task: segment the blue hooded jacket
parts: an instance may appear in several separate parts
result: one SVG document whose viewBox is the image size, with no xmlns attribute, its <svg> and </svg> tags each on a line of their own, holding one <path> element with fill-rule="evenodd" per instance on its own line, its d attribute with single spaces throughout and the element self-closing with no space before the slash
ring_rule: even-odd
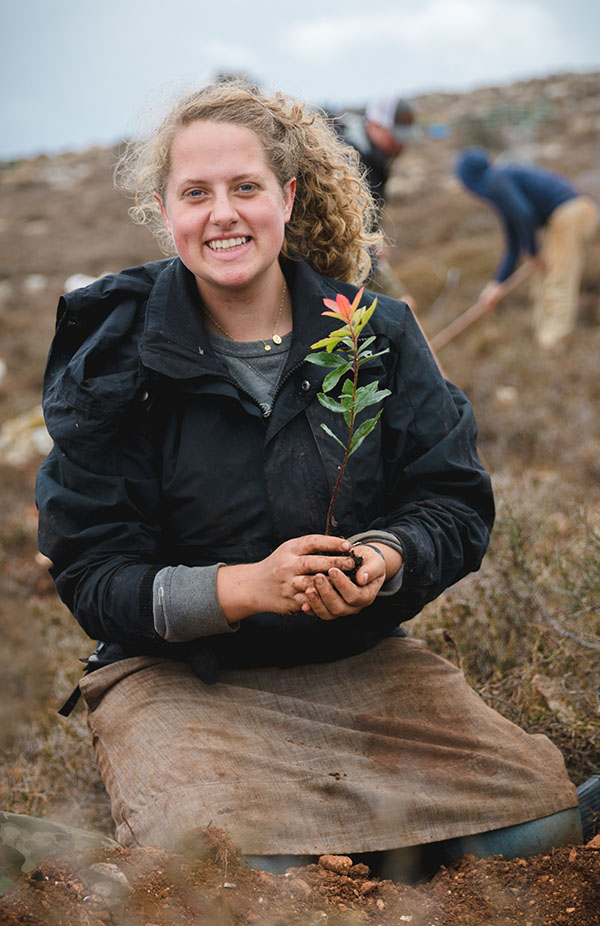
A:
<svg viewBox="0 0 600 926">
<path fill-rule="evenodd" d="M 492 165 L 486 151 L 478 147 L 469 147 L 460 152 L 455 165 L 455 173 L 467 189 L 490 203 L 496 211 L 502 223 L 506 241 L 505 250 L 494 274 L 495 280 L 503 281 L 514 271 L 520 254 L 537 255 L 536 231 L 547 223 L 550 216 L 558 206 L 579 194 L 567 179 L 546 169 L 531 165 L 508 164 L 499 166 Z"/>
</svg>

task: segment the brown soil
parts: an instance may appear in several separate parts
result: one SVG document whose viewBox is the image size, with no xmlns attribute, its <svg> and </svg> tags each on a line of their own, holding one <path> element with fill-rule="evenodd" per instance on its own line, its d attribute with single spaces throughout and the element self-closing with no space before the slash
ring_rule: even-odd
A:
<svg viewBox="0 0 600 926">
<path fill-rule="evenodd" d="M 353 550 L 350 550 L 347 555 L 349 557 L 353 560 L 354 564 L 350 570 L 343 570 L 344 574 L 350 578 L 356 583 L 356 575 L 358 570 L 362 564 L 363 560 L 362 556 L 357 555 Z M 338 552 L 322 551 L 318 551 L 319 556 L 333 557 L 338 556 Z"/>
<path fill-rule="evenodd" d="M 598 926 L 600 905 L 600 846 L 555 849 L 551 854 L 508 862 L 499 857 L 482 860 L 468 855 L 449 869 L 443 868 L 429 882 L 413 887 L 371 877 L 368 867 L 343 856 L 323 856 L 318 863 L 274 875 L 240 866 L 226 835 L 217 830 L 207 830 L 188 842 L 183 852 L 169 854 L 153 848 L 95 850 L 76 857 L 50 860 L 17 880 L 0 902 L 0 922 L 8 926 L 214 926 L 399 926 L 404 923 L 425 926 Z"/>
</svg>

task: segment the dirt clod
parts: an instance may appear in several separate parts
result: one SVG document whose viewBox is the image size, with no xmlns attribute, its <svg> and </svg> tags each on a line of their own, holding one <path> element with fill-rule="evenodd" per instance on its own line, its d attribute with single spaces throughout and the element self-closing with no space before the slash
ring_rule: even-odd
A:
<svg viewBox="0 0 600 926">
<path fill-rule="evenodd" d="M 319 858 L 319 865 L 325 869 L 340 874 L 346 874 L 352 867 L 353 863 L 351 858 L 347 856 L 331 855 L 324 855 Z"/>
</svg>

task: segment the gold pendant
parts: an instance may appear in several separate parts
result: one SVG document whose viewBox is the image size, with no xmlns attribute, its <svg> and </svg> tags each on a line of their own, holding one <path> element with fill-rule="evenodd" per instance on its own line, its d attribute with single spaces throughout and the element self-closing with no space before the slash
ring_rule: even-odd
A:
<svg viewBox="0 0 600 926">
<path fill-rule="evenodd" d="M 271 349 L 271 345 L 265 343 L 264 346 L 265 351 L 270 351 Z"/>
<path fill-rule="evenodd" d="M 282 342 L 282 338 L 278 334 L 274 334 L 272 337 L 272 341 L 277 345 L 281 344 Z"/>
</svg>

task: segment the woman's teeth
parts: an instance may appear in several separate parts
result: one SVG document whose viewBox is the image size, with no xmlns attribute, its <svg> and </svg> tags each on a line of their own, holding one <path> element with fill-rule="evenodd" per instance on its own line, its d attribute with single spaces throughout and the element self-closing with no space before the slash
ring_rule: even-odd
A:
<svg viewBox="0 0 600 926">
<path fill-rule="evenodd" d="M 244 237 L 238 237 L 227 239 L 217 239 L 207 242 L 210 249 L 217 250 L 226 250 L 234 248 L 244 244 L 251 239 L 246 236 Z"/>
</svg>

